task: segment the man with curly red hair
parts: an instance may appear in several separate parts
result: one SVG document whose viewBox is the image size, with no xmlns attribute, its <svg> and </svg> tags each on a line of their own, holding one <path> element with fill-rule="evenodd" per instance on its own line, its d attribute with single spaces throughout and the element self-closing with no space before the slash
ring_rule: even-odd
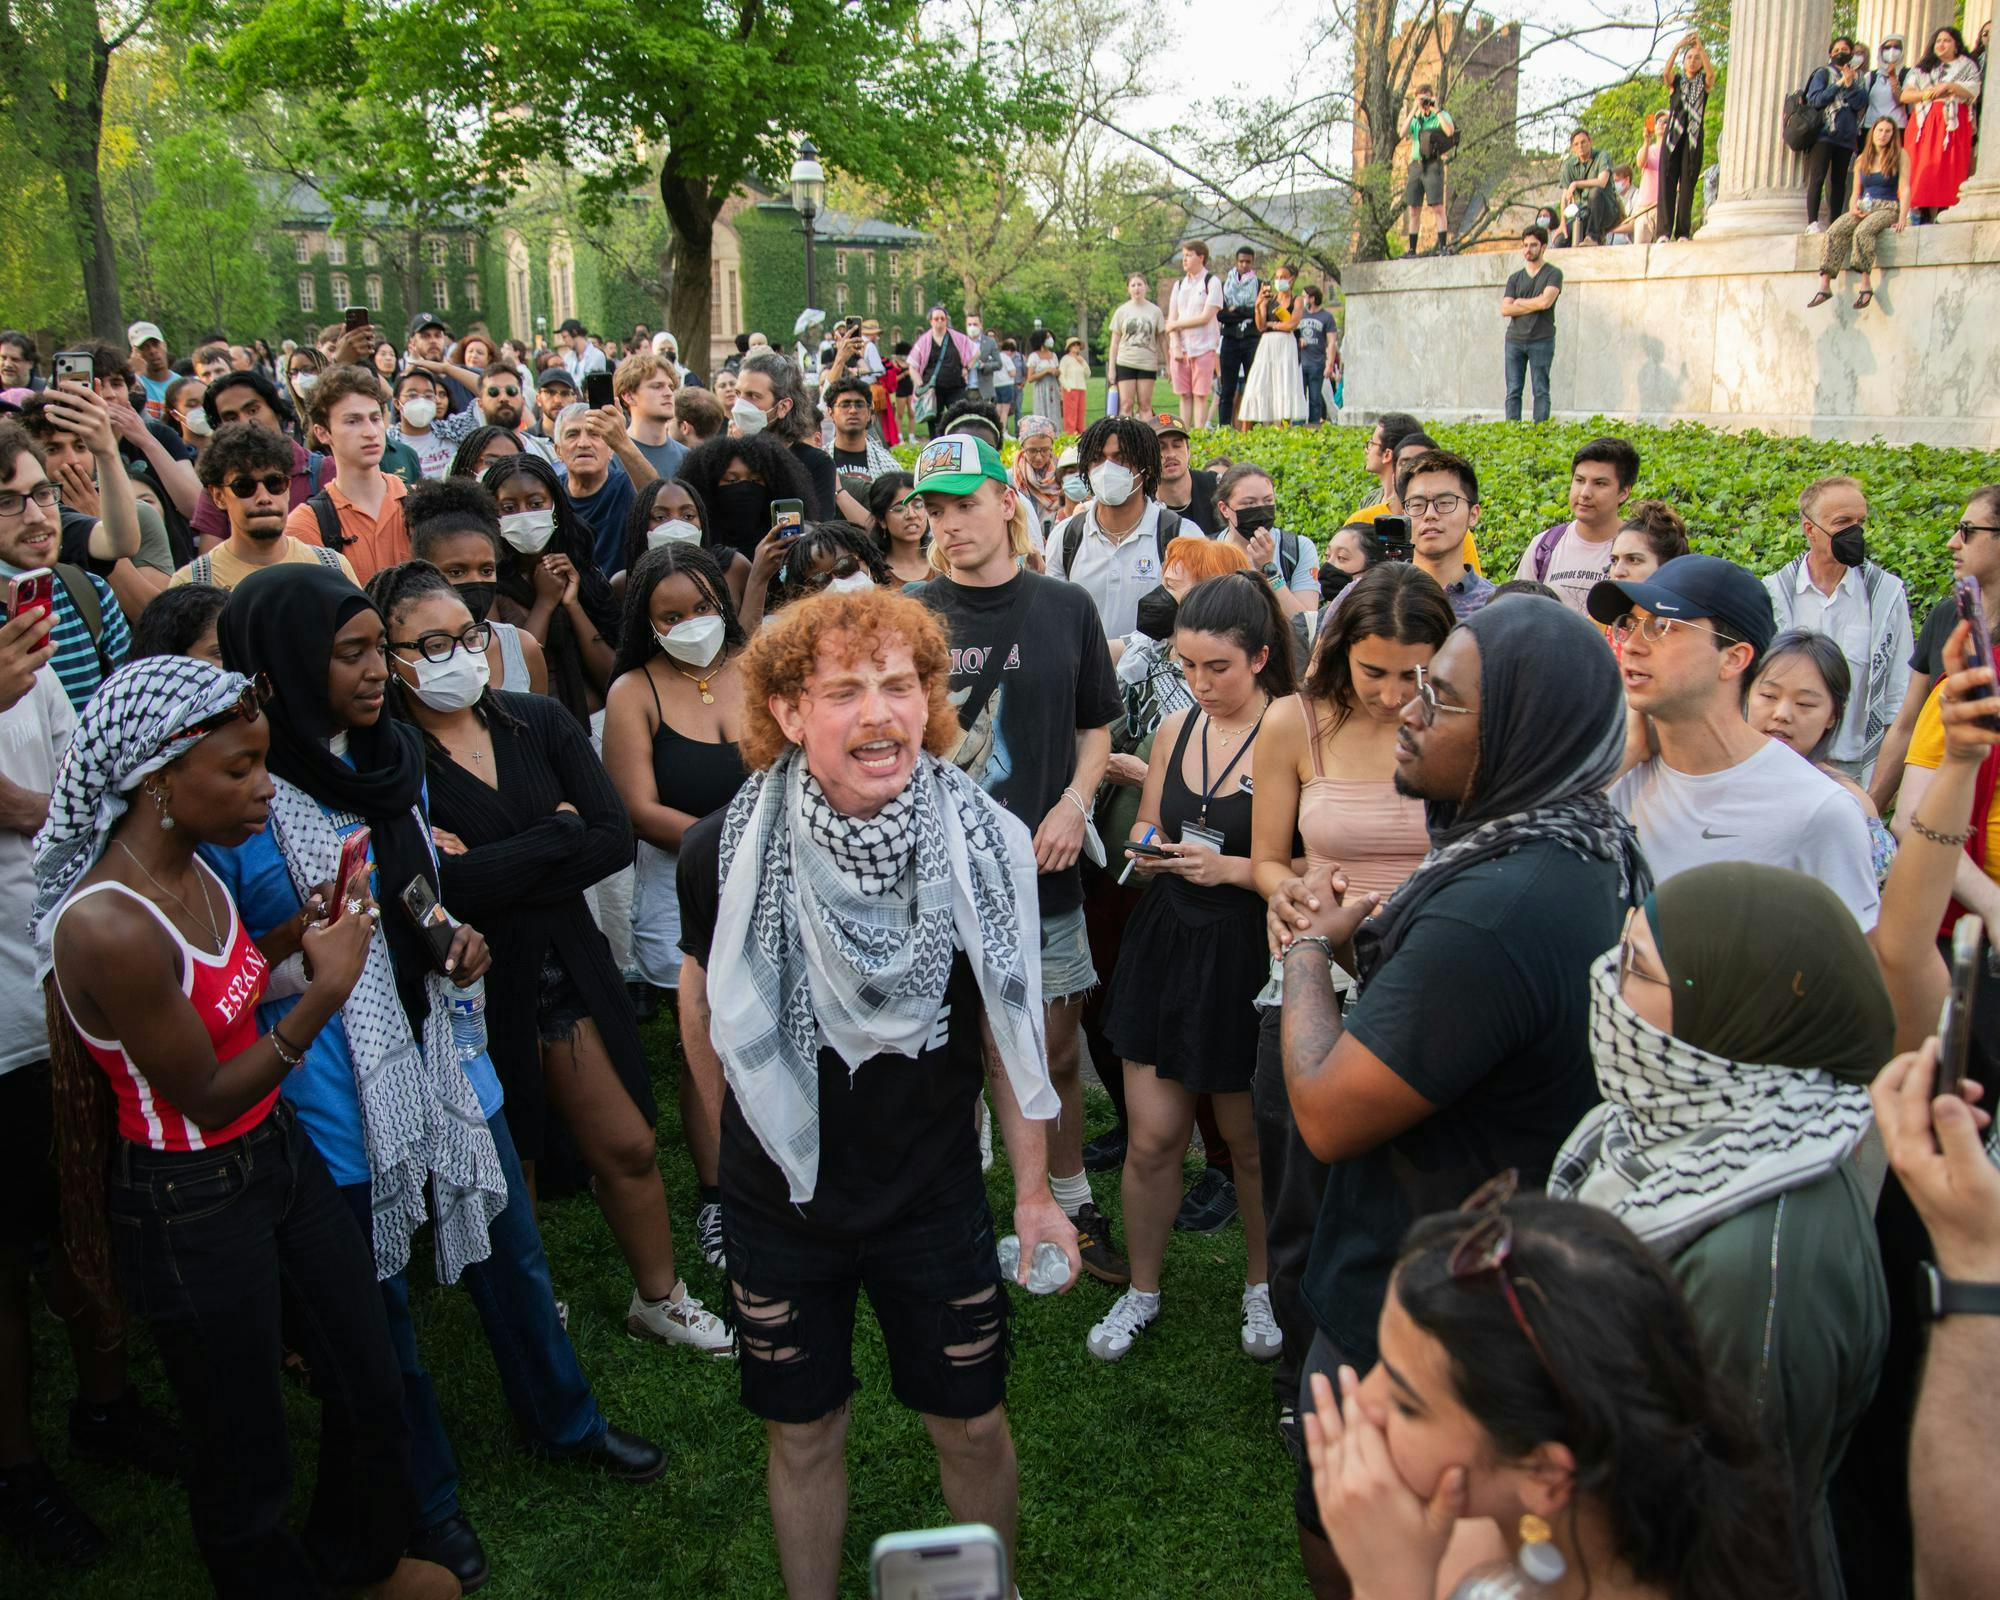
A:
<svg viewBox="0 0 2000 1600">
<path fill-rule="evenodd" d="M 704 970 L 710 1036 L 726 1071 L 719 1160 L 724 1239 L 745 1406 L 767 1421 L 769 1496 L 784 1583 L 792 1600 L 832 1600 L 838 1585 L 847 1500 L 844 1454 L 856 1291 L 866 1289 L 886 1341 L 895 1396 L 922 1415 L 939 1453 L 943 1495 L 956 1520 L 992 1524 L 1013 1547 L 1019 1472 L 1004 1409 L 1009 1313 L 981 1171 L 973 1104 L 988 1086 L 1015 1179 L 1022 1282 L 1040 1242 L 1058 1245 L 1076 1279 L 1076 1233 L 1049 1190 L 1043 1126 L 1059 1112 L 1044 1043 L 1034 845 L 1025 826 L 944 758 L 960 736 L 947 693 L 951 657 L 940 623 L 921 602 L 881 590 L 824 593 L 787 608 L 745 652 L 742 754 L 753 772 L 731 803 L 684 833 L 678 867 L 683 951 Z"/>
</svg>

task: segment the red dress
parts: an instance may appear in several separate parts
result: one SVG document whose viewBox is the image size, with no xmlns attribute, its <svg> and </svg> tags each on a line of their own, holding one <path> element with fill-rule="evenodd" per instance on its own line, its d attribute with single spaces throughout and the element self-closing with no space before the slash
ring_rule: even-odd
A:
<svg viewBox="0 0 2000 1600">
<path fill-rule="evenodd" d="M 1911 164 L 1909 204 L 1913 208 L 1945 208 L 1956 204 L 1961 187 L 1972 171 L 1976 141 L 1976 128 L 1971 103 L 1939 100 L 1915 106 L 1905 132 L 1905 151 Z M 1956 127 L 1948 127 L 1947 109 L 1956 106 Z"/>
</svg>

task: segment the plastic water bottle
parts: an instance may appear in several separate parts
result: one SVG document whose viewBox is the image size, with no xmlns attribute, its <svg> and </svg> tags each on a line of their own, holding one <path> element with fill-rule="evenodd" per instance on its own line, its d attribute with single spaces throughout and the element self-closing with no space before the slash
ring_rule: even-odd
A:
<svg viewBox="0 0 2000 1600">
<path fill-rule="evenodd" d="M 468 1064 L 487 1051 L 487 1033 L 485 1018 L 486 999 L 484 981 L 482 976 L 466 987 L 451 986 L 450 994 L 450 1013 L 453 1038 L 461 1063 Z"/>
<path fill-rule="evenodd" d="M 1030 1294 L 1045 1295 L 1059 1291 L 1069 1283 L 1071 1271 L 1067 1257 L 1060 1246 L 1044 1239 L 1036 1247 L 1025 1286 Z M 1021 1242 L 1017 1234 L 1010 1234 L 997 1241 L 998 1268 L 1007 1281 L 1018 1284 Z"/>
</svg>

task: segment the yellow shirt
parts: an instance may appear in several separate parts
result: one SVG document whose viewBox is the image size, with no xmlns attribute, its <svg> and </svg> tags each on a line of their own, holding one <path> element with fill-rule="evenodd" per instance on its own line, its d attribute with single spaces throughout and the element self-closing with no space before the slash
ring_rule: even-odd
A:
<svg viewBox="0 0 2000 1600">
<path fill-rule="evenodd" d="M 1940 678 L 1925 702 L 1910 740 L 1905 764 L 1933 770 L 1941 766 L 1946 751 L 1940 706 L 1944 680 Z M 1982 865 L 1988 876 L 2000 883 L 2000 851 L 1995 851 L 1994 844 L 2000 841 L 2000 789 L 1996 789 L 1986 820 L 1988 847 L 1987 857 Z"/>
<path fill-rule="evenodd" d="M 230 590 L 261 567 L 238 558 L 226 542 L 212 549 L 207 558 L 210 569 L 207 581 L 211 586 Z M 272 562 L 260 565 L 268 565 L 322 562 L 326 553 L 319 545 L 306 543 L 284 535 L 284 551 Z M 175 571 L 168 582 L 170 587 L 187 585 L 193 581 L 193 568 L 192 563 Z M 335 558 L 344 576 L 358 584 L 354 570 L 346 558 L 335 553 Z"/>
<path fill-rule="evenodd" d="M 1346 520 L 1349 523 L 1372 523 L 1379 517 L 1391 511 L 1387 500 L 1350 513 Z M 1480 562 L 1473 533 L 1468 531 L 1462 554 L 1462 558 L 1471 571 L 1483 577 L 1483 569 Z"/>
</svg>

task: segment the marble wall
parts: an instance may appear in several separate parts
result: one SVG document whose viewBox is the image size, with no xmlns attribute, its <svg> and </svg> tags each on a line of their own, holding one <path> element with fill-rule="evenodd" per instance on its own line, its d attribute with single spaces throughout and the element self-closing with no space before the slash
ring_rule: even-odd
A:
<svg viewBox="0 0 2000 1600">
<path fill-rule="evenodd" d="M 1844 275 L 1831 302 L 1809 311 L 1821 240 L 1801 235 L 1753 236 L 1550 252 L 1564 274 L 1552 384 L 1557 418 L 1622 417 L 1662 424 L 1682 421 L 1821 437 L 2000 449 L 2000 221 L 1933 225 L 1884 235 L 1872 307 L 1853 311 L 1854 283 Z M 1349 266 L 1345 271 L 1345 421 L 1401 409 L 1440 420 L 1496 420 L 1504 414 L 1504 320 L 1497 310 L 1507 276 L 1522 264 L 1518 252 Z"/>
</svg>

